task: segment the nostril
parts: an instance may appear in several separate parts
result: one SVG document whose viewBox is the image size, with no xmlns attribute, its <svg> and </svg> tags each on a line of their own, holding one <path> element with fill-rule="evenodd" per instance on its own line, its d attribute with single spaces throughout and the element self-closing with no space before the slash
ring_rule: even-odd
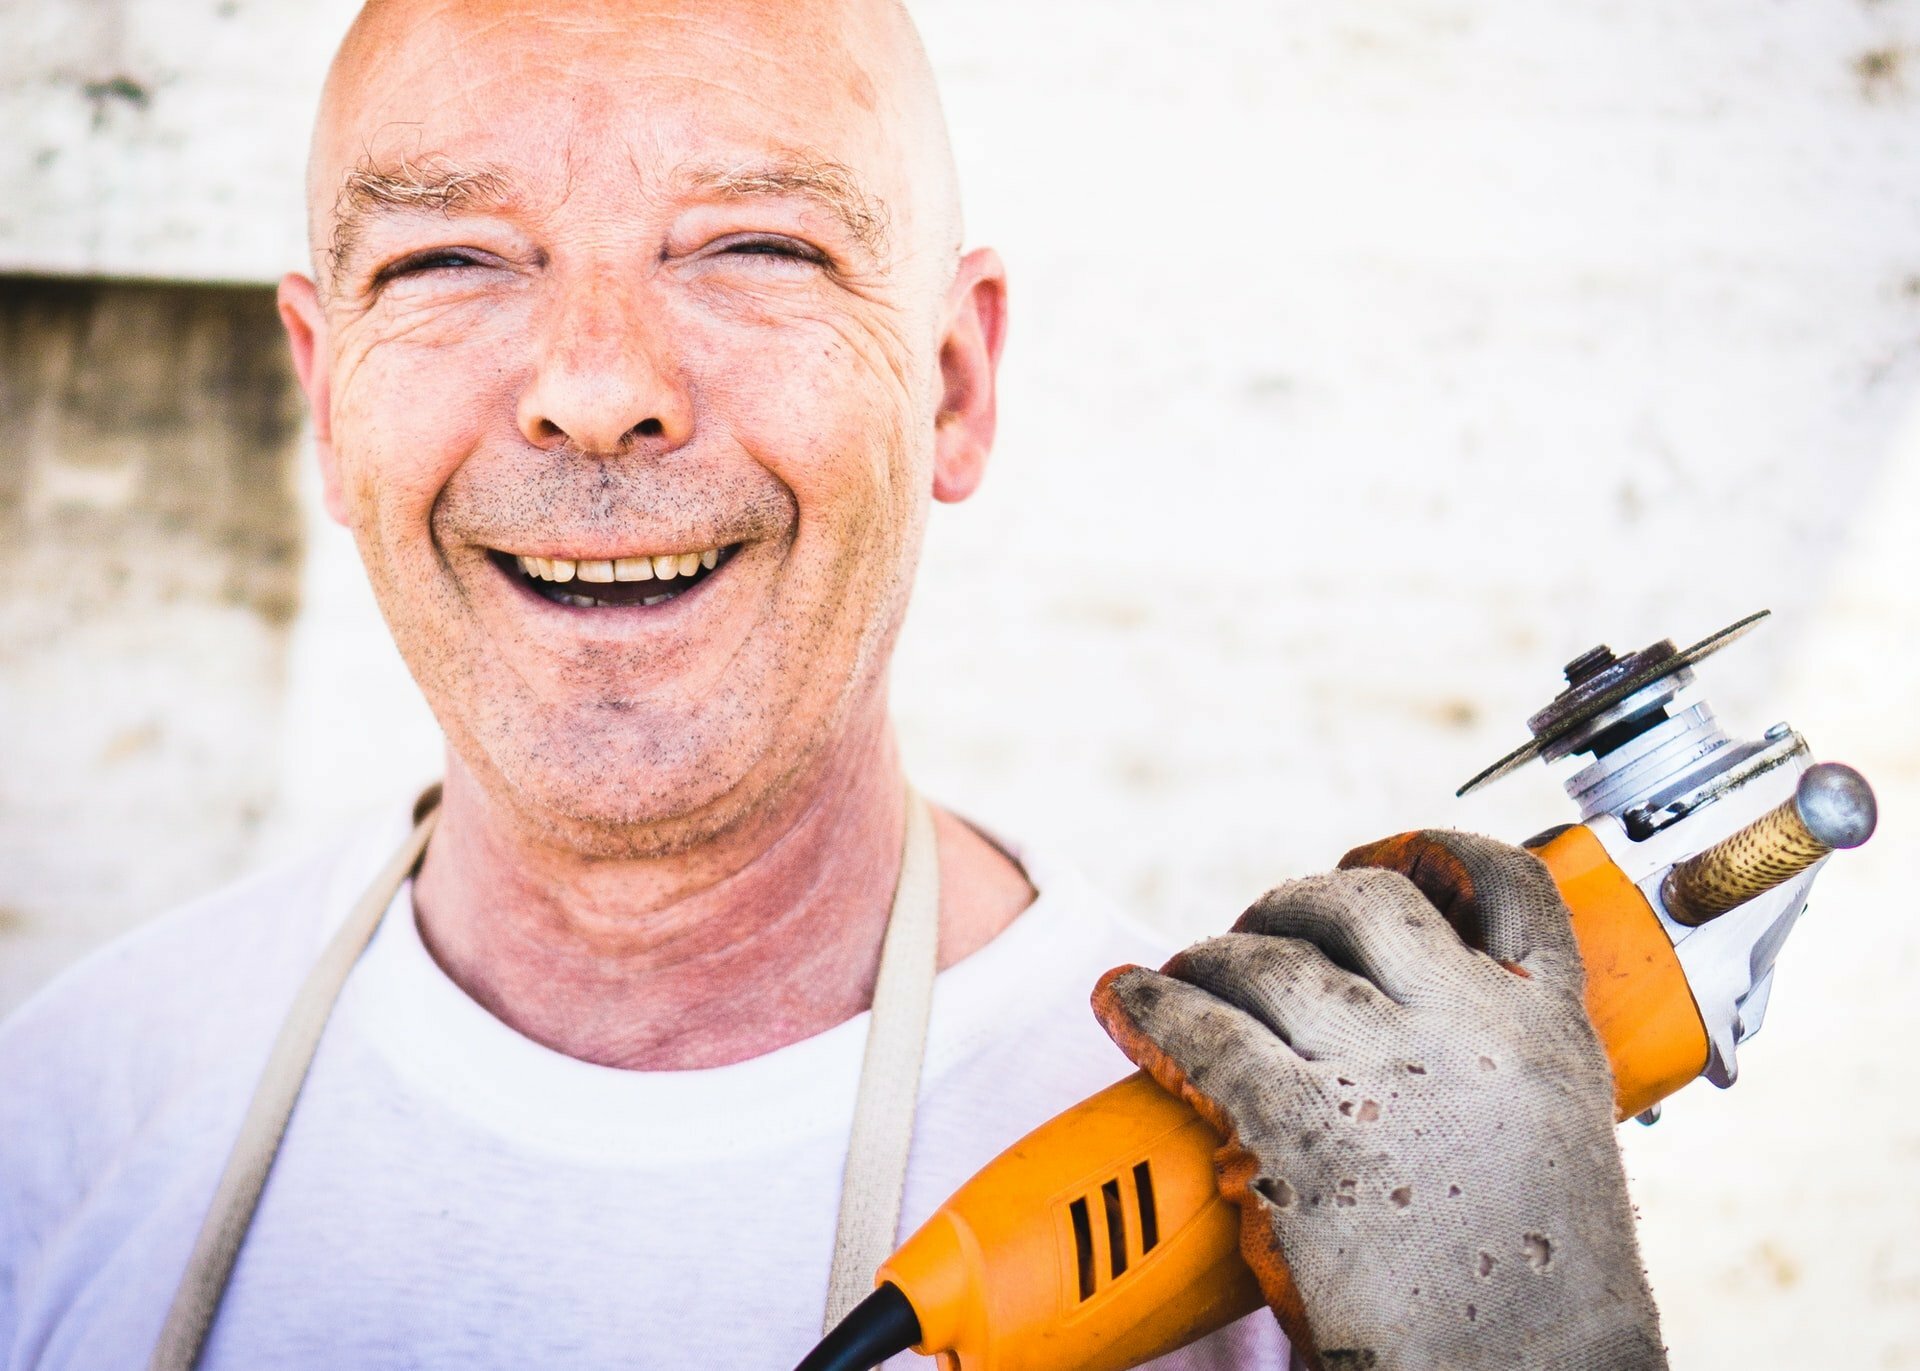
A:
<svg viewBox="0 0 1920 1371">
<path fill-rule="evenodd" d="M 662 422 L 657 418 L 650 417 L 634 427 L 633 433 L 640 437 L 649 438 L 660 436 L 664 431 Z"/>
</svg>

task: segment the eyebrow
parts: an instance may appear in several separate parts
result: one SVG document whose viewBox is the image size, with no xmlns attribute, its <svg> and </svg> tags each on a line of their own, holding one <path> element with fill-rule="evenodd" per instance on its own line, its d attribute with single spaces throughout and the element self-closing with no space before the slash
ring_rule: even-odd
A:
<svg viewBox="0 0 1920 1371">
<path fill-rule="evenodd" d="M 383 165 L 364 159 L 347 173 L 336 197 L 328 257 L 332 275 L 340 275 L 372 219 L 388 212 L 451 215 L 460 211 L 498 209 L 514 198 L 514 180 L 502 170 L 488 166 L 464 166 L 448 158 L 438 156 Z M 796 156 L 765 162 L 682 166 L 671 179 L 677 191 L 686 194 L 707 194 L 729 199 L 801 197 L 821 207 L 875 257 L 885 256 L 890 218 L 885 203 L 865 188 L 855 173 L 842 163 L 818 157 Z"/>
<path fill-rule="evenodd" d="M 809 156 L 797 156 L 769 162 L 727 165 L 715 164 L 682 167 L 674 179 L 679 188 L 690 193 L 702 192 L 730 199 L 758 197 L 800 197 L 811 201 L 833 216 L 857 242 L 878 258 L 885 253 L 890 218 L 885 203 L 865 188 L 855 173 L 841 162 Z"/>
<path fill-rule="evenodd" d="M 345 175 L 334 205 L 334 225 L 328 248 L 330 270 L 337 277 L 358 244 L 370 219 L 390 211 L 450 215 L 461 210 L 500 207 L 512 197 L 513 183 L 505 173 L 490 167 L 465 167 L 446 158 L 434 157 L 416 161 L 405 159 L 384 167 L 365 158 Z"/>
</svg>

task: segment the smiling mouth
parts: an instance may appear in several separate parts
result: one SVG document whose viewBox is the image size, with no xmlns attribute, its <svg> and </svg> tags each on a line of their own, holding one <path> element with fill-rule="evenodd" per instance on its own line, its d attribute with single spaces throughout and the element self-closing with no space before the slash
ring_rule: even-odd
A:
<svg viewBox="0 0 1920 1371">
<path fill-rule="evenodd" d="M 573 608 L 592 609 L 658 605 L 683 595 L 722 569 L 742 545 L 738 543 L 678 554 L 638 555 L 613 559 L 552 558 L 493 551 L 488 555 L 503 572 L 548 602 Z"/>
</svg>

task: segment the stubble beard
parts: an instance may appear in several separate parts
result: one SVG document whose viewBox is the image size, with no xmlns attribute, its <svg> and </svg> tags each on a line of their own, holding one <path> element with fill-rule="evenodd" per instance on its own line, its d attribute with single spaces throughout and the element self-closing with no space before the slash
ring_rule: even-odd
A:
<svg viewBox="0 0 1920 1371">
<path fill-rule="evenodd" d="M 396 589 L 400 578 L 369 558 L 369 573 L 389 626 L 447 741 L 449 773 L 464 769 L 490 809 L 505 811 L 511 829 L 540 846 L 607 861 L 670 859 L 730 839 L 759 823 L 790 821 L 842 765 L 842 754 L 869 747 L 886 725 L 886 669 L 905 614 L 924 521 L 924 503 L 909 514 L 890 556 L 886 586 L 873 598 L 843 682 L 801 740 L 780 733 L 809 712 L 803 693 L 766 703 L 767 691 L 750 687 L 703 709 L 696 718 L 670 717 L 621 729 L 622 706 L 600 705 L 615 723 L 603 730 L 581 721 L 580 710 L 480 694 L 458 648 L 448 646 L 429 606 L 419 613 Z M 775 660 L 756 667 L 763 683 L 789 675 L 816 680 L 815 662 L 783 667 Z M 471 626 L 457 583 L 443 580 L 432 593 Z M 828 622 L 836 594 L 814 597 Z M 803 641 L 812 626 L 803 623 L 786 639 Z M 859 572 L 854 567 L 835 579 L 841 589 Z"/>
</svg>

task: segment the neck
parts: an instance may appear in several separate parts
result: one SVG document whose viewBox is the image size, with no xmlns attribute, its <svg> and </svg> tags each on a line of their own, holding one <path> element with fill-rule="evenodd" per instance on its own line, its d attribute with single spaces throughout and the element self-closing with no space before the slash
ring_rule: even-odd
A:
<svg viewBox="0 0 1920 1371">
<path fill-rule="evenodd" d="M 664 1070 L 717 1066 L 756 1056 L 828 1029 L 868 1008 L 900 863 L 905 821 L 904 788 L 891 731 L 884 720 L 849 737 L 767 817 L 671 857 L 616 860 L 580 854 L 525 832 L 450 754 L 442 816 L 414 889 L 416 918 L 430 954 L 466 993 L 522 1035 L 581 1060 L 631 1069 Z M 957 821 L 937 815 L 942 874 L 940 961 L 944 967 L 986 943 L 1033 897 L 1017 867 Z"/>
</svg>

